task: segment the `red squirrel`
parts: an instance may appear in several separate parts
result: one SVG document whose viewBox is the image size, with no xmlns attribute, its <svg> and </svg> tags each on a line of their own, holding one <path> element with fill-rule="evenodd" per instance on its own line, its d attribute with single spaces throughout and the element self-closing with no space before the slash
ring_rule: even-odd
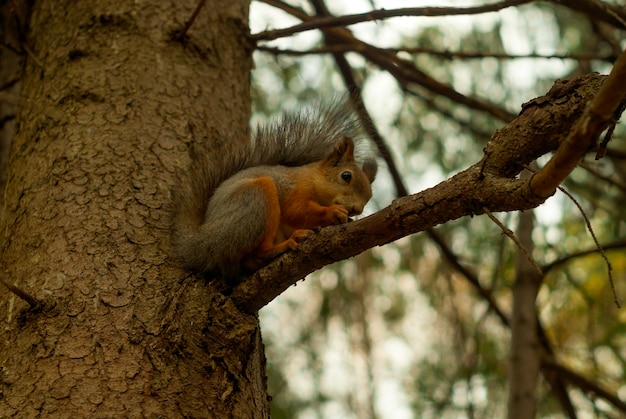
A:
<svg viewBox="0 0 626 419">
<path fill-rule="evenodd" d="M 177 258 L 186 269 L 205 274 L 219 272 L 223 276 L 231 279 L 258 268 L 287 249 L 294 249 L 314 228 L 349 222 L 349 217 L 360 214 L 371 196 L 371 186 L 377 170 L 376 162 L 360 134 L 356 118 L 347 103 L 341 102 L 283 116 L 278 122 L 258 129 L 252 141 L 244 144 L 232 145 L 216 153 L 198 153 L 193 159 L 190 169 L 173 192 L 172 244 Z M 355 146 L 366 148 L 364 158 L 355 152 Z"/>
</svg>

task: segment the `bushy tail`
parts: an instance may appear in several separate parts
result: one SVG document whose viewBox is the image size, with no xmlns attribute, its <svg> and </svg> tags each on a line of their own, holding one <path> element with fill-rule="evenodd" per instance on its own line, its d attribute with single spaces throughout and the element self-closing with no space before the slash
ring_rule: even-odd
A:
<svg viewBox="0 0 626 419">
<path fill-rule="evenodd" d="M 189 170 L 180 180 L 173 193 L 172 245 L 182 264 L 191 270 L 206 270 L 201 267 L 207 265 L 207 255 L 202 255 L 198 247 L 201 238 L 198 230 L 205 220 L 208 203 L 214 192 L 221 183 L 236 173 L 250 167 L 265 165 L 299 166 L 322 160 L 329 155 L 344 136 L 350 136 L 355 142 L 359 163 L 363 163 L 372 157 L 359 158 L 360 154 L 371 155 L 370 146 L 366 145 L 357 119 L 348 102 L 344 100 L 304 108 L 296 113 L 288 113 L 266 126 L 258 127 L 250 142 L 244 143 L 234 141 L 227 144 L 216 153 L 210 146 L 205 150 L 195 150 Z M 366 148 L 365 153 L 359 152 Z"/>
<path fill-rule="evenodd" d="M 211 256 L 204 253 L 202 243 L 204 239 L 199 228 L 204 223 L 209 200 L 219 185 L 234 174 L 250 166 L 252 151 L 251 144 L 239 142 L 234 140 L 226 143 L 216 152 L 208 148 L 195 147 L 191 153 L 192 162 L 188 170 L 180 174 L 172 193 L 171 245 L 175 256 L 180 264 L 186 268 L 195 271 L 204 272 L 211 268 L 212 262 Z"/>
<path fill-rule="evenodd" d="M 341 140 L 345 136 L 352 137 L 358 149 L 364 137 L 357 118 L 347 101 L 336 101 L 329 104 L 319 104 L 305 108 L 296 113 L 288 113 L 268 125 L 258 127 L 253 142 L 255 160 L 251 162 L 252 166 L 263 165 L 277 165 L 298 166 L 303 165 L 324 159 Z"/>
</svg>

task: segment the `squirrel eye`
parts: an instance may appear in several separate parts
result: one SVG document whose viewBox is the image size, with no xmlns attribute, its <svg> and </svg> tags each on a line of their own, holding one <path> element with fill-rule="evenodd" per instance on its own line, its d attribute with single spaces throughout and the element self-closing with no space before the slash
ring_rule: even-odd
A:
<svg viewBox="0 0 626 419">
<path fill-rule="evenodd" d="M 350 182 L 352 178 L 352 173 L 348 171 L 345 171 L 341 173 L 342 180 L 343 179 L 346 183 L 350 183 Z"/>
</svg>

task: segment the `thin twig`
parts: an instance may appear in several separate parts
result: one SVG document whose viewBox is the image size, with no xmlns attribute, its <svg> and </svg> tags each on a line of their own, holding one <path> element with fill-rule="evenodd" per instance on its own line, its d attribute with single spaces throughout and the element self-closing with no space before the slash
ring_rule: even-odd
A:
<svg viewBox="0 0 626 419">
<path fill-rule="evenodd" d="M 485 100 L 466 96 L 460 93 L 450 86 L 440 82 L 423 71 L 417 68 L 412 61 L 400 57 L 394 52 L 386 51 L 355 38 L 351 32 L 344 28 L 324 27 L 322 30 L 326 39 L 332 37 L 332 44 L 353 44 L 356 51 L 369 61 L 386 71 L 395 78 L 400 86 L 405 87 L 412 84 L 419 85 L 432 92 L 443 96 L 474 109 L 488 113 L 503 121 L 508 122 L 514 119 L 516 115 L 496 105 Z M 298 9 L 290 8 L 275 0 L 266 0 L 267 4 L 278 5 L 284 10 L 307 23 L 317 19 L 305 14 Z M 253 35 L 252 40 L 257 39 Z"/>
<path fill-rule="evenodd" d="M 41 306 L 41 303 L 37 299 L 33 297 L 29 294 L 12 284 L 6 281 L 3 276 L 0 276 L 0 280 L 9 290 L 20 298 L 27 302 L 31 307 L 31 308 L 35 308 Z"/>
<path fill-rule="evenodd" d="M 452 250 L 439 234 L 433 229 L 428 229 L 426 232 L 431 239 L 435 242 L 446 261 L 468 281 L 475 289 L 480 296 L 486 300 L 490 308 L 505 326 L 510 327 L 510 321 L 508 317 L 500 307 L 497 301 L 490 290 L 483 287 L 479 280 L 478 276 L 474 274 L 471 270 L 459 262 L 459 257 L 451 251 Z"/>
<path fill-rule="evenodd" d="M 558 185 L 558 189 L 562 192 L 575 204 L 585 221 L 587 229 L 592 237 L 596 246 L 596 250 L 582 252 L 577 255 L 579 256 L 584 255 L 598 251 L 604 260 L 607 266 L 609 282 L 614 298 L 614 302 L 618 308 L 621 308 L 615 287 L 612 275 L 612 266 L 607 256 L 594 231 L 590 221 L 581 205 L 572 194 L 571 194 L 564 188 Z M 536 174 L 536 170 L 526 165 L 526 169 Z M 551 269 L 553 264 L 546 266 L 547 269 Z M 621 242 L 617 242 L 618 247 L 621 246 Z"/>
<path fill-rule="evenodd" d="M 196 8 L 189 19 L 181 30 L 175 37 L 176 40 L 181 41 L 184 39 L 188 31 L 198 15 L 200 11 L 204 6 L 206 2 L 206 0 L 200 0 Z"/>
<path fill-rule="evenodd" d="M 485 207 L 483 209 L 485 213 L 503 232 L 507 236 L 512 240 L 533 266 L 541 277 L 543 277 L 543 272 L 541 268 L 534 260 L 527 250 L 520 242 L 512 231 L 505 226 L 493 215 L 489 209 Z"/>
<path fill-rule="evenodd" d="M 567 191 L 563 187 L 559 186 L 558 189 L 566 195 L 576 206 L 578 208 L 584 219 L 588 230 L 597 248 L 600 253 L 606 264 L 607 268 L 608 277 L 610 285 L 614 298 L 614 302 L 619 310 L 620 307 L 621 309 L 621 305 L 618 298 L 613 279 L 612 272 L 612 265 L 607 256 L 594 231 L 590 221 L 579 202 Z"/>
<path fill-rule="evenodd" d="M 22 45 L 22 48 L 26 51 L 28 55 L 40 68 L 44 68 L 44 64 L 29 47 L 24 42 Z"/>
<path fill-rule="evenodd" d="M 590 61 L 595 60 L 600 61 L 613 62 L 618 57 L 613 54 L 585 53 L 575 54 L 555 54 L 549 55 L 533 53 L 527 54 L 512 54 L 488 52 L 469 52 L 441 50 L 421 47 L 411 48 L 381 48 L 381 50 L 396 53 L 403 52 L 413 54 L 427 54 L 439 57 L 443 59 L 461 59 L 465 60 L 491 58 L 502 60 L 531 59 L 544 59 L 548 60 L 553 59 L 563 60 Z M 325 54 L 339 52 L 359 52 L 360 48 L 353 44 L 348 43 L 344 44 L 327 45 L 306 50 L 298 50 L 294 49 L 273 47 L 262 45 L 255 47 L 259 50 L 274 54 L 299 56 L 303 55 L 320 54 Z"/>
<path fill-rule="evenodd" d="M 623 112 L 626 107 L 626 103 L 624 103 L 620 106 L 619 106 L 615 113 L 615 117 L 613 122 L 608 128 L 603 140 L 599 146 L 598 150 L 595 157 L 595 160 L 598 160 L 606 155 L 607 149 L 608 144 L 611 140 L 619 118 Z"/>
<path fill-rule="evenodd" d="M 373 10 L 366 13 L 347 15 L 336 17 L 328 16 L 316 18 L 287 28 L 260 32 L 251 36 L 252 40 L 271 40 L 292 35 L 296 33 L 317 29 L 333 27 L 344 27 L 358 23 L 385 19 L 394 17 L 407 16 L 439 16 L 462 15 L 479 14 L 493 12 L 506 8 L 531 2 L 533 0 L 507 0 L 502 2 L 483 6 L 469 7 L 465 8 L 447 7 L 421 7 L 394 9 L 390 10 L 383 9 Z"/>
<path fill-rule="evenodd" d="M 542 360 L 542 368 L 552 370 L 559 374 L 565 380 L 578 387 L 583 392 L 587 394 L 592 394 L 602 398 L 611 404 L 622 412 L 626 412 L 626 402 L 622 401 L 619 397 L 594 382 L 551 359 L 547 359 Z"/>
<path fill-rule="evenodd" d="M 578 252 L 569 254 L 559 259 L 547 264 L 541 267 L 545 273 L 551 270 L 568 262 L 573 259 L 583 257 L 599 252 L 599 250 L 596 246 L 596 248 L 578 251 Z M 603 248 L 605 251 L 618 249 L 621 250 L 626 248 L 626 239 L 621 239 L 614 242 L 604 245 Z"/>
</svg>

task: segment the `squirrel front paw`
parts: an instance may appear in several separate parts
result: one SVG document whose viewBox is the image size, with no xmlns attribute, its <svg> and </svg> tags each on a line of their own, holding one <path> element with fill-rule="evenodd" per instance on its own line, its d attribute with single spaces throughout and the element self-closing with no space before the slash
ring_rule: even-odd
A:
<svg viewBox="0 0 626 419">
<path fill-rule="evenodd" d="M 329 207 L 328 217 L 328 221 L 329 225 L 332 224 L 343 224 L 349 222 L 349 214 L 348 210 L 344 207 L 340 205 L 333 205 Z"/>
</svg>

